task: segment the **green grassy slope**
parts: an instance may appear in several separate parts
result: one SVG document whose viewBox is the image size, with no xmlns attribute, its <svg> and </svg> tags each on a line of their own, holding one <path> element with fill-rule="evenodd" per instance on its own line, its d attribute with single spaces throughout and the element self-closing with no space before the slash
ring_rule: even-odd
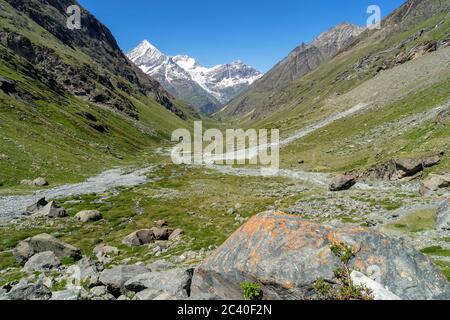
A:
<svg viewBox="0 0 450 320">
<path fill-rule="evenodd" d="M 89 55 L 85 48 L 80 49 L 64 43 L 55 35 L 3 0 L 0 0 L 0 36 L 0 81 L 12 82 L 13 89 L 0 91 L 0 188 L 7 189 L 18 186 L 22 179 L 32 179 L 43 175 L 53 184 L 77 181 L 111 166 L 133 163 L 141 156 L 167 143 L 172 131 L 178 128 L 190 128 L 199 115 L 189 106 L 167 95 L 154 80 L 142 74 L 130 64 L 128 71 L 133 82 L 105 67 L 104 61 L 95 59 L 95 55 Z M 98 93 L 108 92 L 110 100 L 103 103 L 94 103 L 87 94 L 75 95 L 68 84 L 71 80 L 69 72 L 91 84 Z M 16 48 L 12 44 L 18 39 L 28 45 Z M 36 50 L 32 54 L 24 51 L 29 48 Z M 49 70 L 52 65 L 62 70 Z M 39 50 L 50 53 L 43 56 Z M 114 53 L 117 57 L 121 59 L 121 53 Z"/>
<path fill-rule="evenodd" d="M 386 19 L 380 31 L 365 31 L 356 42 L 314 71 L 294 82 L 286 89 L 273 93 L 269 99 L 254 104 L 251 112 L 235 119 L 224 117 L 233 125 L 261 128 L 279 128 L 284 137 L 340 111 L 347 110 L 361 102 L 372 104 L 367 112 L 340 120 L 292 144 L 281 151 L 282 166 L 319 171 L 345 171 L 369 166 L 399 156 L 427 154 L 448 150 L 449 132 L 447 127 L 436 124 L 435 118 L 427 120 L 417 126 L 401 122 L 404 118 L 426 112 L 449 100 L 450 70 L 448 66 L 448 49 L 441 47 L 437 52 L 421 54 L 411 61 L 394 64 L 397 58 L 430 43 L 449 43 L 450 36 L 449 1 L 441 2 L 431 0 L 409 1 Z M 443 162 L 432 170 L 446 170 L 450 165 L 447 155 Z M 390 131 L 396 133 L 389 136 L 379 131 L 390 124 Z M 429 61 L 430 68 L 423 67 L 425 59 Z M 396 80 L 396 75 L 403 74 L 404 78 Z M 298 160 L 304 160 L 305 164 L 299 167 Z M 391 124 L 399 121 L 398 127 Z M 253 94 L 251 88 L 246 94 Z M 231 102 L 231 111 L 235 107 Z"/>
</svg>

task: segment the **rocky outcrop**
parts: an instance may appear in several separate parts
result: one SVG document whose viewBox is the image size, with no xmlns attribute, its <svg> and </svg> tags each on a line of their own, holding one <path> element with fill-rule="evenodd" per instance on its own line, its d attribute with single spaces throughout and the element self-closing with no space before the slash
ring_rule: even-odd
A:
<svg viewBox="0 0 450 320">
<path fill-rule="evenodd" d="M 52 252 L 59 258 L 69 257 L 75 260 L 81 259 L 81 251 L 77 248 L 71 245 L 65 243 L 47 234 L 41 234 L 24 240 L 18 243 L 17 247 L 13 250 L 13 254 L 15 258 L 19 263 L 24 264 L 33 256 L 38 253 L 50 251 Z"/>
<path fill-rule="evenodd" d="M 401 158 L 392 160 L 380 165 L 375 166 L 367 170 L 358 176 L 359 178 L 366 179 L 374 179 L 390 181 L 395 181 L 405 179 L 411 179 L 416 177 L 421 174 L 424 169 L 430 167 L 437 165 L 440 162 L 442 154 L 429 157 L 405 158 Z"/>
<path fill-rule="evenodd" d="M 254 282 L 261 286 L 265 299 L 315 299 L 315 292 L 313 287 L 318 278 L 330 281 L 334 279 L 334 270 L 340 266 L 341 261 L 331 252 L 331 244 L 344 243 L 352 248 L 355 255 L 348 263 L 353 270 L 358 270 L 368 277 L 377 281 L 385 288 L 402 299 L 432 299 L 449 292 L 450 287 L 446 279 L 427 257 L 411 248 L 400 240 L 395 240 L 372 230 L 358 227 L 322 225 L 304 220 L 299 217 L 280 213 L 267 212 L 255 216 L 238 230 L 218 249 L 195 270 L 191 288 L 192 298 L 200 297 L 205 293 L 221 299 L 242 299 L 241 282 Z"/>
</svg>

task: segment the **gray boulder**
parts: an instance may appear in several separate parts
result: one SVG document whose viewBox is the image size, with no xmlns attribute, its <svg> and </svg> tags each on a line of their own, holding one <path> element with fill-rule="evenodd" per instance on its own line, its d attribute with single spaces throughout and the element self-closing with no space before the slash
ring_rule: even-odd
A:
<svg viewBox="0 0 450 320">
<path fill-rule="evenodd" d="M 45 198 L 41 198 L 35 203 L 27 207 L 25 212 L 24 215 L 30 216 L 37 213 L 40 210 L 45 207 L 48 203 Z"/>
<path fill-rule="evenodd" d="M 356 182 L 356 177 L 352 175 L 337 175 L 332 178 L 331 183 L 329 189 L 331 191 L 338 191 L 347 190 L 351 188 Z"/>
<path fill-rule="evenodd" d="M 450 187 L 450 173 L 446 173 L 444 174 L 431 174 L 422 182 L 420 190 L 421 194 L 424 195 L 428 194 L 429 192 L 436 191 L 442 188 L 445 188 Z"/>
<path fill-rule="evenodd" d="M 33 185 L 36 186 L 40 187 L 47 186 L 49 185 L 48 181 L 45 179 L 41 177 L 39 177 L 32 181 Z"/>
<path fill-rule="evenodd" d="M 102 272 L 100 276 L 100 282 L 105 285 L 110 293 L 117 297 L 122 293 L 124 293 L 124 284 L 129 280 L 141 274 L 146 274 L 149 270 L 145 266 L 137 265 L 122 265 L 120 266 L 116 266 L 111 269 L 107 269 Z"/>
<path fill-rule="evenodd" d="M 115 247 L 103 244 L 98 244 L 93 250 L 93 252 L 97 257 L 102 256 L 114 256 L 118 255 L 120 251 L 119 250 L 117 247 Z"/>
<path fill-rule="evenodd" d="M 439 205 L 437 209 L 437 213 L 436 224 L 437 230 L 450 230 L 450 206 L 449 201 L 450 203 L 450 198 L 442 201 Z"/>
<path fill-rule="evenodd" d="M 46 205 L 38 211 L 31 216 L 36 217 L 42 217 L 57 218 L 61 218 L 68 217 L 68 215 L 65 209 L 59 206 L 56 202 L 52 201 Z"/>
<path fill-rule="evenodd" d="M 363 274 L 363 273 L 354 270 L 351 274 L 351 279 L 354 285 L 358 286 L 362 286 L 370 290 L 374 300 L 384 300 L 382 301 L 391 300 L 401 300 L 399 297 L 391 292 L 386 288 L 385 288 L 379 283 Z"/>
<path fill-rule="evenodd" d="M 63 301 L 74 301 L 79 300 L 87 296 L 87 292 L 83 289 L 81 288 L 75 289 L 68 289 L 60 291 L 55 292 L 54 291 L 50 300 Z"/>
<path fill-rule="evenodd" d="M 13 287 L 7 295 L 7 299 L 12 300 L 49 300 L 52 295 L 51 291 L 45 286 L 41 284 L 32 284 L 25 280 L 21 280 L 17 285 Z"/>
<path fill-rule="evenodd" d="M 134 232 L 129 235 L 122 240 L 123 244 L 133 247 L 135 246 L 139 246 L 151 243 L 155 241 L 155 236 L 153 232 L 153 230 L 147 229 L 143 229 Z"/>
<path fill-rule="evenodd" d="M 88 258 L 83 258 L 74 265 L 68 267 L 66 271 L 66 275 L 70 283 L 73 283 L 78 285 L 85 284 L 89 287 L 93 287 L 99 285 L 100 285 L 100 271 L 103 271 L 102 266 Z"/>
<path fill-rule="evenodd" d="M 424 300 L 436 298 L 450 291 L 449 283 L 429 258 L 413 249 L 400 240 L 392 239 L 373 230 L 360 227 L 321 225 L 301 218 L 297 216 L 280 213 L 266 212 L 253 217 L 237 231 L 219 248 L 195 270 L 191 288 L 193 298 L 206 294 L 223 299 L 242 299 L 241 282 L 255 282 L 260 284 L 266 299 L 314 299 L 313 285 L 319 279 L 334 281 L 334 269 L 341 267 L 341 260 L 331 252 L 331 244 L 342 243 L 353 248 L 356 256 L 349 261 L 350 270 L 358 270 L 367 276 L 372 278 L 375 270 L 377 282 L 402 299 L 413 299 Z"/>
<path fill-rule="evenodd" d="M 113 300 L 116 298 L 108 292 L 108 288 L 105 286 L 98 286 L 93 288 L 92 288 L 89 293 L 89 296 L 91 300 Z"/>
<path fill-rule="evenodd" d="M 49 251 L 53 252 L 58 258 L 70 257 L 77 261 L 77 260 L 81 259 L 81 251 L 77 248 L 71 245 L 65 243 L 47 234 L 41 234 L 24 240 L 19 243 L 13 251 L 13 255 L 18 262 L 23 265 L 33 256 L 38 253 Z"/>
<path fill-rule="evenodd" d="M 130 291 L 135 292 L 139 292 L 149 289 L 156 291 L 153 293 L 160 292 L 155 297 L 159 296 L 163 293 L 168 294 L 172 297 L 183 299 L 190 297 L 190 289 L 193 273 L 193 269 L 172 269 L 172 270 L 157 272 L 150 272 L 138 275 L 132 278 L 125 283 L 125 288 Z"/>
<path fill-rule="evenodd" d="M 26 262 L 24 266 L 24 270 L 29 272 L 40 271 L 48 271 L 53 269 L 57 269 L 61 264 L 60 260 L 54 253 L 50 251 L 42 252 L 34 255 Z"/>
<path fill-rule="evenodd" d="M 170 233 L 169 229 L 167 228 L 161 228 L 153 227 L 151 230 L 153 233 L 155 240 L 160 240 L 165 241 L 169 239 Z"/>
<path fill-rule="evenodd" d="M 185 232 L 181 229 L 176 229 L 170 234 L 169 239 L 170 240 L 174 240 L 180 238 L 184 233 Z"/>
<path fill-rule="evenodd" d="M 99 211 L 95 210 L 84 210 L 86 211 L 81 211 L 76 214 L 75 217 L 78 221 L 85 223 L 98 221 L 102 219 L 103 218 L 101 213 Z"/>
</svg>

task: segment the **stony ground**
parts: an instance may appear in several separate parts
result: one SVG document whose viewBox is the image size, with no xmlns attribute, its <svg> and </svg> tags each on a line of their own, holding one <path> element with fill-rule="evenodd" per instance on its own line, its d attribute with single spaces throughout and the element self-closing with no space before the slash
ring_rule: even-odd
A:
<svg viewBox="0 0 450 320">
<path fill-rule="evenodd" d="M 438 266 L 448 274 L 450 269 L 450 232 L 435 231 L 436 207 L 448 190 L 424 197 L 420 195 L 418 181 L 358 183 L 350 190 L 335 192 L 327 191 L 330 175 L 318 174 L 307 182 L 308 173 L 285 170 L 279 175 L 261 176 L 259 170 L 246 170 L 235 168 L 214 168 L 179 166 L 162 163 L 146 171 L 145 179 L 138 184 L 119 187 L 83 195 L 60 195 L 58 204 L 67 211 L 67 218 L 34 217 L 20 217 L 0 226 L 0 255 L 1 259 L 0 284 L 5 285 L 23 279 L 20 284 L 26 288 L 40 283 L 59 294 L 74 294 L 87 299 L 106 298 L 136 299 L 155 298 L 167 291 L 145 293 L 149 296 L 131 294 L 127 296 L 113 294 L 104 280 L 91 283 L 72 284 L 69 274 L 73 268 L 94 269 L 94 274 L 100 276 L 103 271 L 120 266 L 141 266 L 153 271 L 177 269 L 187 270 L 194 268 L 240 226 L 256 213 L 268 210 L 279 210 L 322 223 L 340 224 L 370 227 L 398 238 L 404 238 L 410 245 L 430 255 Z M 58 268 L 25 270 L 13 257 L 13 250 L 21 240 L 43 233 L 47 233 L 66 243 L 79 248 L 84 259 L 80 262 L 62 258 Z M 175 239 L 152 242 L 138 247 L 129 247 L 122 242 L 125 237 L 137 230 L 155 227 L 155 222 L 165 220 L 170 230 L 182 229 L 184 233 Z M 80 222 L 75 216 L 81 210 L 98 210 L 102 215 L 102 220 L 85 223 Z M 98 254 L 98 244 L 118 248 L 114 254 Z M 66 186 L 58 189 L 75 190 Z"/>
</svg>

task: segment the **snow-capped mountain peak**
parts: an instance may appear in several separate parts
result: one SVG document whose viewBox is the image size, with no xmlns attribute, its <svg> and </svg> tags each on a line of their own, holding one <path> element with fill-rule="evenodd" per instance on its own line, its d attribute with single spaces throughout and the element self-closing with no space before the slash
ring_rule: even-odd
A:
<svg viewBox="0 0 450 320">
<path fill-rule="evenodd" d="M 130 60 L 134 61 L 144 57 L 148 59 L 157 59 L 164 55 L 154 46 L 147 40 L 145 40 L 142 42 L 134 49 L 127 55 Z"/>
<path fill-rule="evenodd" d="M 253 68 L 246 65 L 241 60 L 237 60 L 228 64 L 219 65 L 209 68 L 202 65 L 194 58 L 187 55 L 178 55 L 171 57 L 162 53 L 148 41 L 145 40 L 137 47 L 127 54 L 128 58 L 145 72 L 160 81 L 167 90 L 176 96 L 189 102 L 195 106 L 200 99 L 202 105 L 196 105 L 199 109 L 213 112 L 221 106 L 243 91 L 256 80 L 262 77 L 262 74 Z"/>
</svg>

